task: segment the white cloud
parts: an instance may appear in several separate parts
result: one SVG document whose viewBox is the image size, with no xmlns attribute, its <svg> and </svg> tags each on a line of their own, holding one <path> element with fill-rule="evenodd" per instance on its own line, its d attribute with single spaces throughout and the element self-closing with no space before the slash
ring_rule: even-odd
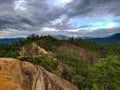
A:
<svg viewBox="0 0 120 90">
<path fill-rule="evenodd" d="M 23 30 L 21 31 L 14 29 L 8 29 L 10 28 L 2 30 L 0 32 L 0 38 L 10 38 L 23 37 L 27 37 L 25 36 L 30 34 L 29 33 L 31 32 Z"/>
<path fill-rule="evenodd" d="M 47 3 L 50 4 L 55 7 L 62 8 L 68 4 L 69 3 L 73 1 L 74 0 L 48 0 Z"/>
<path fill-rule="evenodd" d="M 66 32 L 79 32 L 80 29 L 69 29 L 71 30 L 66 30 Z"/>
<path fill-rule="evenodd" d="M 106 28 L 109 29 L 119 27 L 119 25 L 118 24 L 114 22 L 111 22 L 107 24 Z"/>
<path fill-rule="evenodd" d="M 55 31 L 59 31 L 54 28 L 51 28 L 45 27 L 41 29 L 43 30 L 40 30 L 46 32 L 47 31 L 52 31 L 50 32 Z"/>
<path fill-rule="evenodd" d="M 26 10 L 26 5 L 27 1 L 25 0 L 18 0 L 14 1 L 14 6 L 15 4 L 14 9 L 17 10 L 22 10 L 22 11 Z"/>
</svg>

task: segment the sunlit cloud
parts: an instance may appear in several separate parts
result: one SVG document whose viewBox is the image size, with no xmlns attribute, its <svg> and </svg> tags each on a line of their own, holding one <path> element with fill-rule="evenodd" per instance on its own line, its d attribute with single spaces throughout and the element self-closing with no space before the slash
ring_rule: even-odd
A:
<svg viewBox="0 0 120 90">
<path fill-rule="evenodd" d="M 73 1 L 74 0 L 49 0 L 47 1 L 49 5 L 50 4 L 56 7 L 61 8 L 62 8 L 69 3 Z"/>
<path fill-rule="evenodd" d="M 25 0 L 18 0 L 14 1 L 14 9 L 17 10 L 22 10 L 22 11 L 26 10 L 26 5 L 27 1 Z"/>
<path fill-rule="evenodd" d="M 44 27 L 44 29 L 43 27 L 41 31 L 46 31 L 44 32 L 48 31 L 52 31 L 51 32 L 55 31 L 59 31 L 54 28 L 52 28 Z"/>
</svg>

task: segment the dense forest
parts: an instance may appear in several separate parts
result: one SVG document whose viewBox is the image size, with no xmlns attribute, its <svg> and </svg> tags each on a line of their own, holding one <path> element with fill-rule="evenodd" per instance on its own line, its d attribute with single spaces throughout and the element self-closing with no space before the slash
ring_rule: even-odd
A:
<svg viewBox="0 0 120 90">
<path fill-rule="evenodd" d="M 80 38 L 71 38 L 67 40 L 60 40 L 56 39 L 51 36 L 40 36 L 32 34 L 33 35 L 28 36 L 26 39 L 18 41 L 13 41 L 12 44 L 0 44 L 0 57 L 10 57 L 20 59 L 21 61 L 25 61 L 34 63 L 34 64 L 43 66 L 45 68 L 51 72 L 54 73 L 67 80 L 79 87 L 80 90 L 120 90 L 120 45 L 118 44 L 98 44 L 94 42 L 87 40 L 87 41 Z M 32 43 L 34 43 L 45 50 L 48 54 L 42 53 L 38 53 L 37 50 L 38 48 L 32 51 L 30 50 L 34 48 L 33 47 Z M 56 70 L 55 70 L 58 64 L 59 64 L 63 63 L 61 64 L 67 68 L 63 68 L 62 71 Z M 20 51 L 22 47 L 26 48 L 26 52 L 24 49 L 24 55 L 20 56 Z"/>
</svg>

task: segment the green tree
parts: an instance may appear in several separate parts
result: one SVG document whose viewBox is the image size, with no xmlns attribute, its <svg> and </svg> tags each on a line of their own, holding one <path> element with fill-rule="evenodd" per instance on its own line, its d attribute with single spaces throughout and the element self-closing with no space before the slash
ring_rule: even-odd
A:
<svg viewBox="0 0 120 90">
<path fill-rule="evenodd" d="M 92 79 L 90 76 L 92 83 L 92 89 L 95 90 L 120 90 L 120 59 L 116 56 L 109 56 L 109 57 L 102 59 L 96 64 L 95 65 L 93 68 L 92 75 Z"/>
</svg>

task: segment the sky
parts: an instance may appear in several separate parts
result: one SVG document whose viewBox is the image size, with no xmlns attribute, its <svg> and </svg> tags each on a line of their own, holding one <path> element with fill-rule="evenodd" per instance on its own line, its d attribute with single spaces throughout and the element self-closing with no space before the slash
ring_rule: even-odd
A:
<svg viewBox="0 0 120 90">
<path fill-rule="evenodd" d="M 0 0 L 0 38 L 10 38 L 21 37 L 25 37 L 31 34 L 46 35 L 59 35 L 57 34 L 75 37 L 105 37 L 111 35 L 115 33 L 120 33 L 120 0 Z"/>
</svg>

